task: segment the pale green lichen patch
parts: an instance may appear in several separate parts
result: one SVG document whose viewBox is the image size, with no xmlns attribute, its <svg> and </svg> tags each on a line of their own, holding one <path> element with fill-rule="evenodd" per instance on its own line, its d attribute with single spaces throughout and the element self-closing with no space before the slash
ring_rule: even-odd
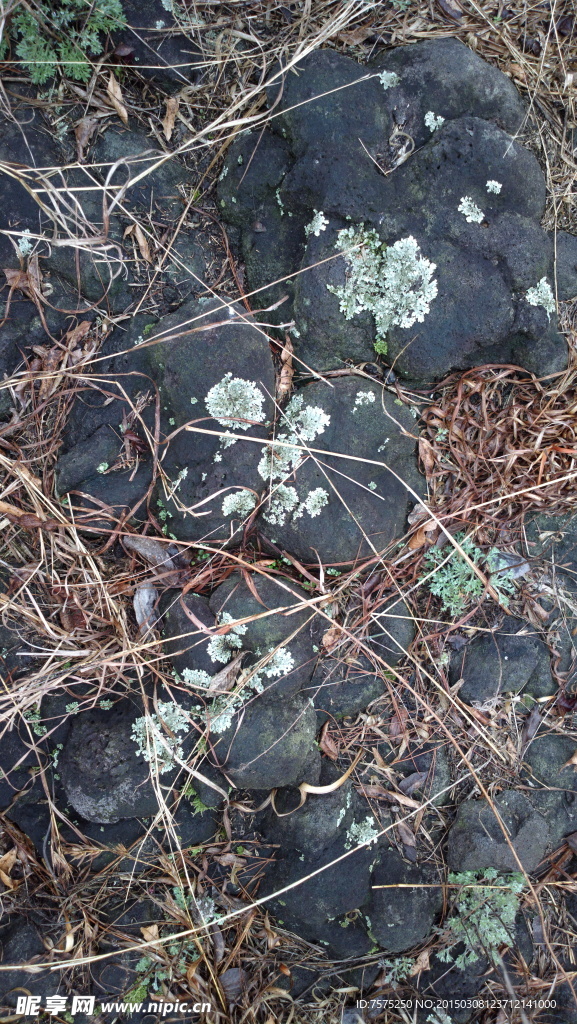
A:
<svg viewBox="0 0 577 1024">
<path fill-rule="evenodd" d="M 367 816 L 365 820 L 361 822 L 354 822 L 347 832 L 345 848 L 350 850 L 353 846 L 364 845 L 370 845 L 378 840 L 380 832 L 376 826 L 373 817 Z"/>
<path fill-rule="evenodd" d="M 163 725 L 174 734 L 188 732 L 190 727 L 188 714 L 175 702 L 158 702 L 157 706 L 158 714 L 146 715 L 137 719 L 132 726 L 131 738 L 137 744 L 137 751 L 147 762 L 151 763 L 156 771 L 160 774 L 170 771 L 175 765 L 175 758 L 182 759 L 183 751 L 177 735 L 171 735 L 164 729 Z"/>
<path fill-rule="evenodd" d="M 358 391 L 355 397 L 355 401 L 353 407 L 353 413 L 355 413 L 359 407 L 370 405 L 375 402 L 375 394 L 371 391 Z"/>
<path fill-rule="evenodd" d="M 491 179 L 486 182 L 486 188 L 488 193 L 500 194 L 502 188 L 502 184 L 496 180 Z"/>
<path fill-rule="evenodd" d="M 550 319 L 551 314 L 556 311 L 556 305 L 554 296 L 550 285 L 545 277 L 540 279 L 537 285 L 529 289 L 526 293 L 526 298 L 529 303 L 534 306 L 540 305 L 544 307 Z"/>
<path fill-rule="evenodd" d="M 395 72 L 389 72 L 385 70 L 378 75 L 379 80 L 384 90 L 396 87 L 400 80 L 398 74 Z"/>
<path fill-rule="evenodd" d="M 315 209 L 313 217 L 309 224 L 306 225 L 304 230 L 307 237 L 312 234 L 318 237 L 322 231 L 325 231 L 329 223 L 329 221 L 324 215 L 323 211 L 319 211 Z"/>
<path fill-rule="evenodd" d="M 249 516 L 254 509 L 256 504 L 256 498 L 254 494 L 246 488 L 230 494 L 226 495 L 222 504 L 222 511 L 225 516 L 231 516 L 235 515 L 243 519 Z"/>
<path fill-rule="evenodd" d="M 213 662 L 220 662 L 225 664 L 229 662 L 235 652 L 242 649 L 242 636 L 247 632 L 247 625 L 239 623 L 232 626 L 226 634 L 222 634 L 212 637 L 207 646 L 207 650 L 210 657 Z M 220 617 L 219 624 L 226 624 L 235 623 L 235 621 L 229 613 L 223 612 Z"/>
<path fill-rule="evenodd" d="M 234 430 L 247 431 L 255 423 L 261 423 L 265 421 L 264 396 L 256 384 L 250 381 L 233 376 L 229 371 L 220 381 L 210 389 L 205 398 L 205 405 L 210 415 L 221 425 Z M 227 438 L 228 444 L 234 443 L 235 438 Z"/>
<path fill-rule="evenodd" d="M 445 123 L 445 118 L 440 115 L 436 115 L 433 111 L 429 111 L 424 115 L 424 121 L 425 125 L 429 128 L 432 133 L 437 130 Z"/>
<path fill-rule="evenodd" d="M 458 212 L 462 213 L 468 223 L 482 223 L 485 218 L 485 216 L 483 212 L 473 200 L 470 196 L 465 196 L 461 198 L 458 208 Z"/>
<path fill-rule="evenodd" d="M 348 267 L 348 278 L 343 287 L 326 286 L 339 298 L 341 311 L 347 320 L 366 310 L 374 316 L 377 331 L 376 352 L 387 353 L 385 337 L 387 331 L 394 326 L 409 328 L 416 322 L 422 322 L 430 309 L 430 304 L 437 294 L 437 281 L 432 277 L 437 266 L 422 256 L 416 240 L 411 236 L 398 240 L 390 246 L 384 245 L 375 230 L 360 225 L 339 230 L 336 247 L 345 254 Z"/>
</svg>

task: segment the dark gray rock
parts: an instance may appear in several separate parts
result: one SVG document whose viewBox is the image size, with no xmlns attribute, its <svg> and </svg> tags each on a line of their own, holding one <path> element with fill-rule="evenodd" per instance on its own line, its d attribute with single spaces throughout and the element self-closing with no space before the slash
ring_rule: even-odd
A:
<svg viewBox="0 0 577 1024">
<path fill-rule="evenodd" d="M 329 921 L 364 907 L 369 897 L 370 865 L 376 854 L 370 847 L 364 847 L 349 855 L 346 860 L 332 865 L 333 861 L 342 856 L 346 852 L 342 839 L 336 839 L 321 852 L 311 857 L 290 852 L 268 868 L 259 892 L 260 896 L 268 896 L 290 884 L 306 879 L 292 889 L 267 902 L 266 906 L 287 929 L 295 931 L 308 941 L 328 941 L 325 936 Z M 309 873 L 325 868 L 308 880 Z"/>
<path fill-rule="evenodd" d="M 555 268 L 558 299 L 564 301 L 577 297 L 577 236 L 564 231 L 557 231 L 554 237 L 555 253 Z"/>
<path fill-rule="evenodd" d="M 491 867 L 501 871 L 519 871 L 519 866 L 509 847 L 502 830 L 493 812 L 485 800 L 464 801 L 460 804 L 455 821 L 449 833 L 447 860 L 450 869 L 456 871 L 478 871 Z M 512 790 L 496 795 L 494 803 L 508 833 L 512 845 L 524 869 L 528 872 L 534 871 L 544 855 L 549 843 L 549 829 L 545 820 L 532 806 L 528 799 L 519 792 Z"/>
<path fill-rule="evenodd" d="M 189 35 L 178 32 L 173 16 L 161 0 L 122 0 L 128 27 L 115 34 L 116 46 L 121 43 L 130 48 L 131 53 L 127 55 L 127 62 L 147 80 L 170 92 L 189 86 L 198 81 L 204 62 L 201 52 Z"/>
<path fill-rule="evenodd" d="M 57 491 L 60 496 L 76 488 L 83 482 L 96 475 L 100 468 L 101 474 L 114 465 L 123 447 L 122 435 L 106 426 L 102 426 L 86 440 L 80 442 L 70 451 L 59 459 L 57 471 Z"/>
<path fill-rule="evenodd" d="M 577 831 L 577 776 L 572 765 L 567 763 L 575 752 L 575 741 L 569 736 L 550 733 L 543 735 L 538 735 L 529 746 L 524 756 L 524 760 L 529 769 L 525 772 L 526 781 L 532 787 L 526 791 L 527 797 L 546 821 L 549 829 L 549 850 L 553 850 L 563 842 L 565 836 Z"/>
<path fill-rule="evenodd" d="M 30 749 L 30 744 L 26 729 L 22 726 L 22 738 L 16 728 L 3 734 L 0 752 L 0 810 L 6 810 L 14 799 L 17 793 L 31 785 L 30 770 L 32 766 L 38 765 L 38 760 Z"/>
<path fill-rule="evenodd" d="M 208 629 L 215 630 L 215 614 L 211 610 L 207 599 L 199 595 L 190 592 L 184 595 L 179 591 L 170 590 L 161 601 L 161 609 L 163 644 L 166 655 L 170 657 L 172 667 L 181 677 L 184 670 L 189 669 L 203 671 L 213 676 L 220 666 L 215 665 L 206 649 L 210 638 L 194 623 L 194 618 Z"/>
<path fill-rule="evenodd" d="M 488 702 L 502 692 L 526 693 L 536 698 L 554 694 L 557 688 L 551 673 L 549 650 L 532 628 L 525 621 L 507 615 L 499 628 L 493 632 L 479 635 L 461 651 L 452 653 L 450 669 L 450 681 L 453 686 L 459 679 L 465 680 L 459 691 L 459 698 L 468 704 Z"/>
<path fill-rule="evenodd" d="M 159 385 L 162 405 L 167 419 L 166 430 L 176 431 L 191 421 L 198 421 L 199 428 L 223 432 L 227 428 L 239 439 L 223 448 L 219 437 L 182 430 L 173 437 L 162 464 L 165 473 L 173 484 L 180 478 L 175 500 L 165 500 L 164 491 L 159 490 L 158 499 L 166 504 L 168 532 L 182 539 L 196 541 L 206 538 L 210 543 L 229 541 L 242 525 L 242 518 L 224 515 L 222 508 L 224 498 L 240 488 L 247 488 L 258 494 L 264 484 L 256 468 L 262 454 L 260 445 L 244 438 L 266 438 L 265 420 L 272 421 L 274 414 L 273 400 L 275 384 L 273 365 L 267 338 L 255 326 L 242 306 L 223 306 L 219 300 L 212 300 L 187 303 L 176 313 L 163 318 L 155 332 L 167 337 L 174 333 L 176 338 L 150 346 L 151 373 Z M 256 386 L 262 397 L 261 421 L 244 430 L 231 420 L 229 427 L 210 417 L 205 401 L 210 389 L 224 380 L 226 373 Z M 181 512 L 182 507 L 196 511 Z"/>
<path fill-rule="evenodd" d="M 267 844 L 278 845 L 282 851 L 295 850 L 310 857 L 314 857 L 340 836 L 345 835 L 355 820 L 362 820 L 366 805 L 353 788 L 351 782 L 347 781 L 331 793 L 319 795 L 309 794 L 304 804 L 298 808 L 300 794 L 296 790 L 280 789 L 276 795 L 275 804 L 277 813 L 271 808 L 264 812 L 257 824 L 258 830 L 264 837 Z M 343 772 L 337 766 L 323 759 L 319 784 L 328 785 L 337 780 Z"/>
<path fill-rule="evenodd" d="M 403 778 L 413 777 L 412 782 L 420 781 L 414 777 L 418 774 L 422 776 L 420 783 L 411 791 L 425 799 L 432 799 L 433 806 L 443 806 L 451 801 L 450 786 L 451 776 L 445 744 L 435 742 L 412 743 L 399 755 L 398 749 L 386 742 L 382 742 L 377 745 L 378 752 L 389 767 Z"/>
<path fill-rule="evenodd" d="M 290 581 L 287 589 L 280 585 L 285 580 L 254 573 L 250 578 L 250 586 L 242 577 L 235 573 L 215 590 L 210 599 L 210 609 L 217 618 L 226 613 L 239 620 L 253 616 L 254 620 L 246 623 L 246 631 L 242 636 L 243 649 L 253 655 L 244 662 L 243 667 L 248 667 L 257 662 L 258 658 L 278 648 L 286 648 L 292 655 L 294 666 L 287 674 L 271 679 L 265 685 L 267 694 L 275 693 L 292 696 L 310 681 L 316 661 L 315 646 L 319 645 L 324 626 L 318 616 L 306 608 L 295 613 L 290 610 L 300 603 L 307 601 L 309 594 Z M 211 674 L 221 667 L 213 662 Z M 275 612 L 281 608 L 289 610 L 284 612 Z M 268 609 L 272 614 L 264 615 Z"/>
<path fill-rule="evenodd" d="M 131 738 L 132 725 L 140 713 L 126 701 L 124 707 L 116 705 L 113 717 L 110 712 L 98 710 L 87 712 L 75 718 L 60 761 L 63 786 L 69 803 L 86 820 L 102 824 L 112 824 L 124 818 L 154 815 L 158 809 L 158 801 L 150 779 L 150 767 L 138 753 L 136 745 Z M 159 781 L 165 786 L 165 776 Z"/>
<path fill-rule="evenodd" d="M 304 502 L 308 493 L 320 487 L 328 494 L 328 503 L 314 518 L 306 512 L 298 518 L 288 517 L 284 525 L 266 522 L 267 510 L 263 513 L 263 532 L 305 562 L 344 563 L 382 549 L 403 533 L 410 495 L 401 480 L 419 494 L 423 485 L 415 460 L 414 422 L 407 409 L 395 404 L 393 399 L 378 383 L 357 377 L 332 379 L 330 387 L 323 382 L 314 383 L 301 392 L 306 406 L 321 409 L 330 416 L 330 422 L 312 443 L 310 447 L 330 452 L 346 453 L 346 457 L 323 455 L 306 459 L 288 483 L 295 488 L 300 501 Z M 359 393 L 374 395 L 373 403 L 355 404 Z M 373 460 L 376 465 L 356 460 Z"/>
<path fill-rule="evenodd" d="M 455 1024 L 466 1024 L 471 1018 L 470 1000 L 474 998 L 484 985 L 488 964 L 486 959 L 482 958 L 468 965 L 464 970 L 440 960 L 437 955 L 433 953 L 430 969 L 421 973 L 417 979 L 419 997 L 439 1001 L 452 999 L 451 1018 Z M 425 1024 L 429 1009 L 418 1010 L 417 1024 Z M 458 957 L 464 950 L 464 946 L 459 945 L 454 948 L 454 956 Z M 459 1001 L 464 1004 L 460 1008 Z"/>
<path fill-rule="evenodd" d="M 415 637 L 416 631 L 414 618 L 409 607 L 403 599 L 396 595 L 392 595 L 379 610 L 374 612 L 371 617 L 370 634 L 370 643 L 376 654 L 385 661 L 387 665 L 396 666 L 403 658 L 407 656 L 408 650 Z"/>
<path fill-rule="evenodd" d="M 18 998 L 24 990 L 31 995 L 42 996 L 55 995 L 62 991 L 58 972 L 52 972 L 48 969 L 39 970 L 33 966 L 40 961 L 46 961 L 49 955 L 35 927 L 23 917 L 14 915 L 5 917 L 0 927 L 0 940 L 1 960 L 4 968 L 14 965 L 13 969 L 3 971 L 0 975 L 0 1009 L 14 1011 Z M 31 970 L 25 969 L 27 964 Z"/>
<path fill-rule="evenodd" d="M 515 141 L 526 110 L 512 82 L 455 40 L 446 39 L 391 50 L 370 67 L 372 74 L 331 49 L 316 51 L 285 75 L 281 95 L 273 85 L 268 99 L 276 104 L 271 126 L 278 138 L 266 142 L 266 135 L 242 140 L 247 152 L 230 152 L 220 193 L 223 215 L 241 228 L 243 249 L 252 248 L 247 270 L 251 287 L 264 286 L 280 270 L 270 262 L 270 245 L 291 222 L 291 244 L 278 246 L 283 252 L 282 274 L 294 274 L 295 358 L 316 370 L 335 369 L 348 360 L 369 360 L 376 331 L 367 313 L 345 320 L 335 295 L 326 286 L 340 287 L 348 271 L 347 261 L 333 247 L 337 230 L 348 223 L 373 227 L 387 245 L 409 235 L 415 238 L 424 257 L 435 263 L 438 292 L 423 323 L 389 329 L 387 358 L 402 375 L 421 381 L 443 376 L 448 370 L 491 362 L 520 363 L 540 375 L 566 366 L 566 344 L 557 330 L 556 317 L 526 302 L 526 292 L 544 277 L 553 283 L 553 246 L 539 224 L 545 200 L 545 181 L 535 156 Z M 237 160 L 258 149 L 250 184 L 264 218 L 255 223 L 248 183 L 234 192 L 244 173 Z M 325 232 L 299 236 L 307 246 L 301 262 L 295 226 L 308 225 L 315 211 L 322 211 L 329 222 Z M 469 223 L 457 207 L 466 196 L 484 212 L 483 224 Z M 378 74 L 397 68 L 398 83 L 384 89 Z M 446 120 L 440 129 L 431 132 L 424 119 L 430 111 Z M 415 147 L 404 163 L 397 158 L 403 143 Z M 490 179 L 502 184 L 499 194 L 486 190 Z M 270 174 L 267 169 L 268 146 L 272 156 Z"/>
<path fill-rule="evenodd" d="M 442 880 L 436 871 L 422 866 L 407 864 L 395 850 L 389 849 L 381 852 L 372 876 L 372 895 L 366 909 L 366 915 L 370 924 L 370 933 L 387 952 L 396 953 L 412 948 L 428 936 L 443 906 Z M 394 888 L 398 886 L 411 886 L 414 882 L 414 888 Z M 379 890 L 378 885 L 388 886 Z"/>
<path fill-rule="evenodd" d="M 385 91 L 384 103 L 398 124 L 414 138 L 417 148 L 430 138 L 430 131 L 424 123 L 425 114 L 430 110 L 448 120 L 457 118 L 475 112 L 475 116 L 493 122 L 512 135 L 518 132 L 525 120 L 526 107 L 511 79 L 483 60 L 471 49 L 454 37 L 421 42 L 387 51 L 377 57 L 370 67 L 379 70 L 393 71 L 400 77 L 397 87 Z"/>
<path fill-rule="evenodd" d="M 221 736 L 213 735 L 212 742 L 223 771 L 236 788 L 267 790 L 275 787 L 296 785 L 305 781 L 316 785 L 320 769 L 320 754 L 315 744 L 316 728 L 316 714 L 308 701 L 303 701 L 298 695 L 281 699 L 266 699 L 261 696 L 244 705 L 239 720 Z"/>
<path fill-rule="evenodd" d="M 312 697 L 321 722 L 330 719 L 339 719 L 347 715 L 351 715 L 363 710 L 374 700 L 381 696 L 385 689 L 382 679 L 375 671 L 369 660 L 362 654 L 351 655 L 349 664 L 342 657 L 334 658 L 326 657 L 319 663 L 305 692 Z"/>
<path fill-rule="evenodd" d="M 179 159 L 158 149 L 156 141 L 140 130 L 135 122 L 129 122 L 128 127 L 112 125 L 98 138 L 91 151 L 91 160 L 97 174 L 110 185 L 127 186 L 123 196 L 123 206 L 152 208 L 156 214 L 173 223 L 184 208 L 184 199 L 178 187 L 191 184 L 191 174 Z"/>
</svg>

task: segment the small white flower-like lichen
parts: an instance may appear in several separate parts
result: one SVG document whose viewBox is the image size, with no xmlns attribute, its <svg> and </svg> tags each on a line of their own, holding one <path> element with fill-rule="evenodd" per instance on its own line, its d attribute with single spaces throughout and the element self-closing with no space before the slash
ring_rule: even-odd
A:
<svg viewBox="0 0 577 1024">
<path fill-rule="evenodd" d="M 196 670 L 185 668 L 182 672 L 182 679 L 185 684 L 186 685 L 193 689 L 207 690 L 210 685 L 212 678 L 208 673 L 202 670 Z"/>
<path fill-rule="evenodd" d="M 343 287 L 326 286 L 339 298 L 341 311 L 347 320 L 364 311 L 370 311 L 374 317 L 377 330 L 376 351 L 385 354 L 387 350 L 385 335 L 392 326 L 406 328 L 423 321 L 438 290 L 436 280 L 432 277 L 437 266 L 422 256 L 417 242 L 411 235 L 387 246 L 383 243 L 375 230 L 361 226 L 342 229 L 338 234 L 336 248 L 345 253 L 348 269 L 347 281 Z"/>
<path fill-rule="evenodd" d="M 540 279 L 537 285 L 529 289 L 526 293 L 526 298 L 529 303 L 534 306 L 540 305 L 544 307 L 549 319 L 551 314 L 556 311 L 556 307 L 554 295 L 546 277 Z"/>
<path fill-rule="evenodd" d="M 468 223 L 480 223 L 484 220 L 485 216 L 484 214 L 471 197 L 466 196 L 461 198 L 458 208 L 458 212 L 462 213 Z"/>
<path fill-rule="evenodd" d="M 246 633 L 247 629 L 246 624 L 235 624 L 228 633 L 219 635 L 212 637 L 207 646 L 207 651 L 210 657 L 213 662 L 220 662 L 225 664 L 229 662 L 234 652 L 242 649 L 242 636 Z M 234 623 L 235 621 L 229 613 L 223 612 L 219 619 L 219 624 L 225 624 Z"/>
<path fill-rule="evenodd" d="M 161 720 L 171 732 L 176 734 L 190 731 L 189 718 L 186 712 L 177 704 L 173 702 L 157 702 L 158 714 L 146 715 L 139 718 L 133 723 L 131 737 L 137 746 L 137 752 L 161 774 L 170 771 L 175 765 L 175 757 L 182 760 L 183 754 L 182 746 L 176 736 L 171 736 L 162 727 Z"/>
<path fill-rule="evenodd" d="M 222 170 L 219 176 L 219 181 L 224 180 L 224 179 L 227 175 L 229 170 L 228 165 L 225 165 Z"/>
<path fill-rule="evenodd" d="M 384 90 L 396 87 L 400 81 L 398 74 L 395 72 L 390 72 L 385 70 L 378 75 L 379 80 Z"/>
<path fill-rule="evenodd" d="M 229 516 L 237 515 L 241 518 L 245 518 L 249 516 L 255 507 L 256 503 L 256 498 L 254 494 L 247 489 L 243 489 L 234 493 L 226 495 L 222 504 L 222 511 L 224 515 Z"/>
<path fill-rule="evenodd" d="M 371 491 L 375 491 L 377 489 L 377 485 L 376 482 L 372 481 L 370 481 L 367 486 Z"/>
<path fill-rule="evenodd" d="M 318 237 L 322 231 L 325 231 L 329 223 L 329 221 L 324 215 L 323 211 L 319 211 L 315 209 L 313 217 L 309 224 L 306 225 L 304 230 L 307 237 L 312 234 Z"/>
<path fill-rule="evenodd" d="M 165 26 L 165 22 L 162 20 L 157 20 L 155 24 L 155 27 L 157 31 L 158 31 L 162 30 Z"/>
<path fill-rule="evenodd" d="M 252 423 L 243 421 L 250 421 L 260 423 L 265 420 L 264 403 L 264 396 L 258 387 L 253 382 L 233 376 L 229 371 L 220 381 L 210 389 L 205 398 L 206 407 L 210 415 L 220 424 L 231 429 L 246 431 L 251 427 Z M 231 420 L 238 421 L 231 424 Z"/>
<path fill-rule="evenodd" d="M 496 180 L 491 179 L 486 182 L 486 188 L 488 193 L 500 194 L 502 188 L 502 183 Z"/>
<path fill-rule="evenodd" d="M 108 462 L 104 461 L 105 462 L 101 462 L 96 468 L 96 472 L 99 474 L 103 474 L 106 473 L 109 468 L 109 466 Z"/>
<path fill-rule="evenodd" d="M 358 391 L 356 395 L 353 407 L 353 413 L 360 407 L 372 404 L 375 402 L 375 394 L 371 391 Z"/>
<path fill-rule="evenodd" d="M 305 511 L 312 518 L 318 516 L 329 501 L 329 495 L 327 491 L 320 487 L 318 487 L 307 494 L 299 509 L 295 514 L 295 518 L 300 518 Z"/>
<path fill-rule="evenodd" d="M 369 816 L 362 822 L 354 822 L 347 832 L 345 848 L 350 849 L 354 846 L 361 845 L 369 845 L 377 841 L 380 833 L 373 818 Z"/>
<path fill-rule="evenodd" d="M 34 244 L 30 237 L 31 232 L 27 227 L 18 239 L 17 243 L 19 254 L 23 257 L 27 256 L 33 251 Z"/>
<path fill-rule="evenodd" d="M 194 396 L 190 398 L 190 402 L 193 406 L 194 405 L 198 403 L 198 399 Z"/>
<path fill-rule="evenodd" d="M 272 656 L 265 666 L 263 671 L 267 678 L 274 678 L 285 675 L 294 669 L 294 658 L 288 648 L 281 647 L 273 653 L 273 647 L 269 652 Z"/>
<path fill-rule="evenodd" d="M 299 505 L 299 500 L 298 495 L 294 487 L 288 487 L 280 483 L 275 489 L 271 496 L 267 510 L 264 514 L 264 519 L 272 525 L 284 526 L 289 518 L 295 511 Z"/>
<path fill-rule="evenodd" d="M 445 123 L 445 118 L 440 115 L 436 115 L 433 111 L 428 111 L 424 117 L 424 122 L 427 128 L 432 132 L 437 130 Z"/>
<path fill-rule="evenodd" d="M 266 446 L 258 467 L 259 474 L 266 481 L 282 479 L 297 468 L 304 454 L 301 449 L 303 442 L 312 442 L 322 433 L 330 423 L 330 416 L 320 407 L 305 405 L 302 395 L 294 395 L 283 414 L 283 420 L 286 428 L 277 435 L 277 440 L 284 443 L 278 446 L 272 445 Z"/>
</svg>

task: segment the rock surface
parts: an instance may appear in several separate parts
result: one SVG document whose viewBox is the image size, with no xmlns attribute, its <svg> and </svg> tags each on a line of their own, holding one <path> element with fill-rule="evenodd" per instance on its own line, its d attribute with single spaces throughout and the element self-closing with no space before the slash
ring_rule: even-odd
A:
<svg viewBox="0 0 577 1024">
<path fill-rule="evenodd" d="M 500 871 L 519 871 L 519 865 L 492 810 L 484 800 L 462 802 L 459 806 L 456 818 L 449 834 L 447 861 L 450 869 L 454 871 L 479 871 L 485 868 L 495 868 Z M 494 803 L 508 833 L 510 841 L 524 869 L 528 872 L 534 871 L 546 852 L 549 842 L 549 829 L 545 820 L 532 806 L 528 799 L 519 792 L 512 790 L 496 795 Z"/>
<path fill-rule="evenodd" d="M 268 98 L 276 103 L 272 135 L 246 137 L 232 146 L 219 187 L 219 201 L 224 217 L 241 228 L 249 285 L 261 289 L 282 274 L 298 275 L 285 294 L 293 298 L 296 360 L 316 371 L 341 368 L 344 361 L 374 360 L 375 327 L 367 310 L 345 320 L 338 297 L 327 289 L 343 287 L 351 268 L 335 247 L 336 233 L 349 224 L 375 229 L 386 246 L 407 237 L 415 238 L 424 257 L 434 263 L 438 291 L 421 323 L 391 325 L 386 331 L 387 358 L 403 376 L 424 381 L 441 377 L 450 370 L 487 362 L 518 363 L 540 374 L 563 368 L 567 352 L 553 313 L 528 301 L 526 293 L 544 278 L 554 286 L 553 243 L 539 225 L 545 199 L 545 181 L 535 156 L 512 138 L 524 120 L 524 106 L 511 81 L 455 39 L 444 39 L 398 48 L 364 69 L 343 55 L 327 49 L 309 55 L 285 77 L 281 96 L 273 85 Z M 281 229 L 282 264 L 271 259 L 271 240 Z M 458 210 L 464 200 L 481 212 L 474 220 Z M 248 178 L 243 165 L 256 153 Z M 444 122 L 433 129 L 427 122 L 431 116 Z M 284 306 L 282 315 L 287 323 L 289 306 Z M 316 224 L 321 211 L 326 223 Z"/>
<path fill-rule="evenodd" d="M 459 698 L 468 704 L 477 703 L 482 704 L 493 699 L 503 692 L 526 693 L 536 698 L 555 694 L 557 687 L 551 675 L 550 655 L 547 647 L 524 620 L 507 616 L 496 631 L 478 636 L 461 651 L 452 655 L 450 669 L 450 681 L 453 686 L 460 679 L 465 680 L 459 690 Z"/>
<path fill-rule="evenodd" d="M 442 881 L 436 872 L 429 868 L 407 864 L 395 850 L 386 850 L 381 852 L 372 876 L 372 895 L 366 911 L 370 924 L 371 934 L 388 953 L 398 953 L 416 946 L 431 932 L 434 923 L 443 908 Z M 407 888 L 394 888 L 398 885 Z M 378 888 L 381 884 L 386 888 Z"/>
</svg>

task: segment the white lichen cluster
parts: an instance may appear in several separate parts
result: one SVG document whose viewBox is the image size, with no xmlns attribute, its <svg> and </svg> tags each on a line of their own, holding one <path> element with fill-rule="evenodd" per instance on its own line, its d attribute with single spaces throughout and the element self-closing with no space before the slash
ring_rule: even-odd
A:
<svg viewBox="0 0 577 1024">
<path fill-rule="evenodd" d="M 433 111 L 428 111 L 424 117 L 425 126 L 432 132 L 438 130 L 445 122 L 445 118 L 440 115 L 436 115 Z"/>
<path fill-rule="evenodd" d="M 356 395 L 353 407 L 353 413 L 355 413 L 358 408 L 373 404 L 375 401 L 375 394 L 371 391 L 358 391 Z"/>
<path fill-rule="evenodd" d="M 297 469 L 306 453 L 305 443 L 314 441 L 326 428 L 330 423 L 330 416 L 320 407 L 305 405 L 302 395 L 295 395 L 291 400 L 283 415 L 285 429 L 278 433 L 276 441 L 281 443 L 267 445 L 258 466 L 259 475 L 272 486 L 279 481 L 273 488 L 264 517 L 272 525 L 285 525 L 289 517 L 300 519 L 305 512 L 314 518 L 329 501 L 328 493 L 321 488 L 313 489 L 301 502 L 295 487 L 286 486 L 282 481 Z"/>
<path fill-rule="evenodd" d="M 540 305 L 544 307 L 549 318 L 556 310 L 556 305 L 554 295 L 550 285 L 545 277 L 540 279 L 537 285 L 529 289 L 526 293 L 526 298 L 529 303 L 534 306 Z"/>
<path fill-rule="evenodd" d="M 458 208 L 458 212 L 462 213 L 468 223 L 481 223 L 485 218 L 484 214 L 471 197 L 465 196 L 461 198 Z"/>
<path fill-rule="evenodd" d="M 222 504 L 222 511 L 225 516 L 231 516 L 235 515 L 242 519 L 246 518 L 251 514 L 255 507 L 256 503 L 256 497 L 249 489 L 243 489 L 236 492 L 226 495 Z"/>
<path fill-rule="evenodd" d="M 137 746 L 137 751 L 144 759 L 152 765 L 154 770 L 160 774 L 170 771 L 175 765 L 175 758 L 182 759 L 183 755 L 182 747 L 177 736 L 171 736 L 163 727 L 163 723 L 172 734 L 188 732 L 190 727 L 188 714 L 176 702 L 158 702 L 157 706 L 158 714 L 146 715 L 137 719 L 132 726 L 131 737 Z"/>
<path fill-rule="evenodd" d="M 247 632 L 247 625 L 239 623 L 232 626 L 230 630 L 225 634 L 213 636 L 209 642 L 207 647 L 207 651 L 212 661 L 225 664 L 229 662 L 235 652 L 242 649 L 242 636 Z M 234 619 L 228 612 L 223 612 L 219 618 L 219 624 L 226 624 L 235 623 Z"/>
<path fill-rule="evenodd" d="M 350 850 L 353 846 L 363 845 L 370 845 L 378 840 L 380 832 L 376 826 L 373 817 L 367 816 L 365 820 L 361 822 L 354 822 L 347 832 L 345 847 Z"/>
<path fill-rule="evenodd" d="M 425 316 L 430 310 L 430 304 L 437 294 L 437 281 L 432 277 L 437 266 L 422 256 L 416 240 L 411 236 L 399 240 L 389 247 L 384 244 L 375 230 L 361 226 L 342 229 L 338 234 L 336 247 L 345 254 L 348 272 L 346 283 L 343 287 L 326 286 L 340 299 L 340 308 L 347 320 L 364 311 L 372 312 L 377 328 L 376 352 L 387 353 L 385 335 L 393 325 L 408 329 L 416 322 L 423 322 Z"/>
<path fill-rule="evenodd" d="M 394 72 L 384 71 L 378 75 L 379 80 L 384 90 L 388 90 L 397 86 L 400 80 L 398 74 Z"/>
<path fill-rule="evenodd" d="M 309 224 L 306 225 L 304 230 L 307 237 L 312 234 L 318 237 L 322 231 L 325 231 L 330 221 L 324 215 L 323 211 L 319 211 L 315 209 L 313 217 Z"/>
<path fill-rule="evenodd" d="M 264 403 L 264 396 L 258 387 L 253 382 L 237 377 L 233 377 L 230 371 L 222 379 L 209 390 L 205 398 L 205 405 L 210 415 L 221 425 L 233 430 L 247 431 L 255 423 L 261 423 L 265 420 Z M 228 437 L 225 446 L 234 443 L 236 439 Z"/>
<path fill-rule="evenodd" d="M 29 256 L 33 249 L 34 245 L 33 241 L 30 237 L 31 232 L 27 227 L 18 239 L 17 243 L 19 254 L 23 257 Z"/>
<path fill-rule="evenodd" d="M 486 188 L 488 193 L 500 194 L 502 188 L 502 184 L 496 180 L 491 179 L 486 182 Z"/>
<path fill-rule="evenodd" d="M 267 654 L 261 658 L 261 665 L 241 670 L 232 690 L 226 693 L 221 693 L 214 697 L 206 706 L 196 705 L 194 709 L 195 715 L 207 724 L 212 732 L 221 733 L 227 730 L 232 723 L 235 714 L 253 694 L 264 692 L 265 679 L 273 679 L 288 674 L 294 667 L 294 659 L 289 649 L 284 647 L 277 648 L 270 647 Z M 189 687 L 205 692 L 209 691 L 212 679 L 209 674 L 201 670 L 184 669 L 182 675 L 183 682 Z M 246 632 L 246 627 L 237 628 L 237 634 L 242 630 Z M 228 651 L 231 656 L 235 649 L 236 645 Z M 221 621 L 226 617 L 222 615 Z"/>
</svg>

